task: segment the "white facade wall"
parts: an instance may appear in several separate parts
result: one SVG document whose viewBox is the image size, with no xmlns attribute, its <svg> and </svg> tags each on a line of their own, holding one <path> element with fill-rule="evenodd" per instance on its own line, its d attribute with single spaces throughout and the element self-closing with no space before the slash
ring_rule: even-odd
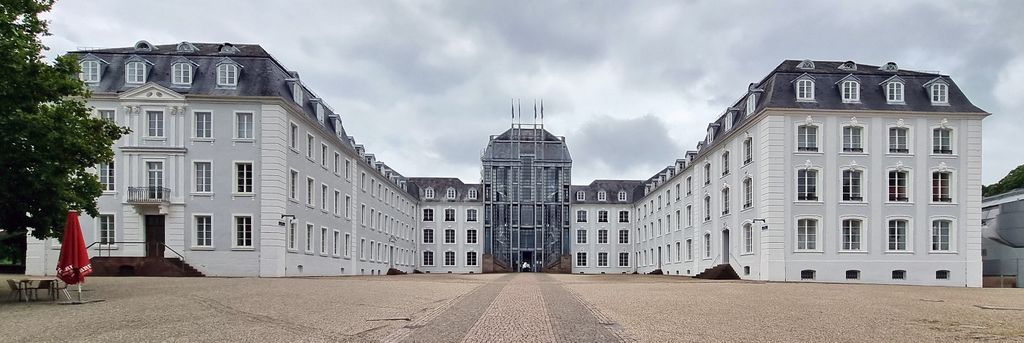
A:
<svg viewBox="0 0 1024 343">
<path fill-rule="evenodd" d="M 635 270 L 632 243 L 633 237 L 631 221 L 633 217 L 632 204 L 572 204 L 570 212 L 571 229 L 570 234 L 570 247 L 573 273 L 590 274 L 616 274 L 631 273 Z M 581 222 L 577 220 L 577 211 L 585 211 L 587 215 L 587 222 Z M 619 213 L 624 210 L 628 215 L 627 221 L 621 223 Z M 600 221 L 599 215 L 600 211 L 606 211 L 608 216 L 605 222 Z M 620 243 L 620 231 L 625 231 L 626 238 L 625 243 Z M 584 253 L 586 265 L 580 265 L 579 253 Z M 600 259 L 601 254 L 606 254 L 606 264 L 601 266 Z M 620 253 L 626 253 L 625 264 L 620 263 Z M 602 242 L 600 237 L 603 230 L 607 235 L 607 240 Z M 580 231 L 586 232 L 582 237 Z"/>
<path fill-rule="evenodd" d="M 419 270 L 426 273 L 481 273 L 482 269 L 483 245 L 484 234 L 483 229 L 483 204 L 479 202 L 425 202 L 420 205 L 419 238 Z M 446 221 L 445 210 L 455 210 L 455 221 Z M 433 221 L 424 220 L 422 212 L 428 209 L 433 211 Z M 478 219 L 469 222 L 467 212 L 475 209 Z M 455 233 L 454 241 L 445 241 L 448 229 Z M 474 264 L 467 254 L 471 252 L 476 254 L 476 260 Z M 447 253 L 454 253 L 454 261 L 446 260 Z M 475 241 L 470 240 L 470 230 L 475 231 Z M 427 264 L 428 260 L 426 254 L 433 254 L 432 263 Z M 437 194 L 441 197 L 446 190 L 440 189 Z M 432 231 L 432 238 L 425 237 Z"/>
</svg>

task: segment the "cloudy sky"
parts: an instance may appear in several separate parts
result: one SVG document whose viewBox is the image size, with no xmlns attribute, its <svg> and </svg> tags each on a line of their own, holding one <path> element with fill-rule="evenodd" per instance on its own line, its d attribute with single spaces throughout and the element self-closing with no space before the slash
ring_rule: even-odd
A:
<svg viewBox="0 0 1024 343">
<path fill-rule="evenodd" d="M 628 2 L 470 1 L 261 2 L 257 1 L 89 1 L 59 1 L 51 14 L 50 56 L 83 47 L 125 47 L 143 39 L 155 44 L 172 44 L 182 41 L 260 44 L 290 69 L 298 71 L 304 82 L 342 114 L 347 130 L 379 158 L 407 176 L 457 176 L 470 183 L 479 181 L 479 155 L 490 136 L 509 127 L 509 99 L 519 97 L 532 112 L 532 99 L 544 99 L 547 129 L 566 138 L 574 158 L 574 183 L 581 184 L 596 178 L 646 178 L 694 147 L 710 121 L 784 59 L 848 60 L 876 65 L 895 60 L 902 68 L 938 71 L 952 76 L 975 104 L 993 114 L 984 123 L 984 183 L 993 183 L 1024 160 L 1017 148 L 1024 123 L 1024 1 L 673 1 Z"/>
</svg>

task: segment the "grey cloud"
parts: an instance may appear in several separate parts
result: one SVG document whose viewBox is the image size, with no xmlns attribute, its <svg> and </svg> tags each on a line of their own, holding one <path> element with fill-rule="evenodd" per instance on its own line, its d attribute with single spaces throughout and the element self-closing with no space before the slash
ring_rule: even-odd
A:
<svg viewBox="0 0 1024 343">
<path fill-rule="evenodd" d="M 629 119 L 617 119 L 601 116 L 582 124 L 579 131 L 567 137 L 567 143 L 573 156 L 575 175 L 582 177 L 576 180 L 588 180 L 596 178 L 615 178 L 637 169 L 648 170 L 652 175 L 661 168 L 671 163 L 677 156 L 681 155 L 681 150 L 670 136 L 663 122 L 658 117 L 649 114 Z M 601 172 L 612 173 L 609 175 L 600 175 Z"/>
</svg>

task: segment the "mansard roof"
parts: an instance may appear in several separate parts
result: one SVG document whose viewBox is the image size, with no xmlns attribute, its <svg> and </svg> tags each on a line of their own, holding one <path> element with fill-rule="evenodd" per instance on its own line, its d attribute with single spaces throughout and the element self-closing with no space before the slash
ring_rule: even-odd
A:
<svg viewBox="0 0 1024 343">
<path fill-rule="evenodd" d="M 483 202 L 483 195 L 480 184 L 469 184 L 465 183 L 458 178 L 446 177 L 410 177 L 408 181 L 410 193 L 416 195 L 419 200 L 425 202 Z M 433 199 L 426 199 L 424 196 L 424 190 L 432 187 L 435 193 Z M 453 200 L 446 197 L 446 191 L 450 188 L 454 188 L 456 192 L 456 199 Z M 470 189 L 476 189 L 477 193 L 476 199 L 470 199 L 468 196 Z"/>
<path fill-rule="evenodd" d="M 643 197 L 642 181 L 638 180 L 595 180 L 588 185 L 576 185 L 570 186 L 570 192 L 569 196 L 571 204 L 631 204 L 635 201 Z M 606 192 L 607 197 L 605 201 L 598 201 L 597 194 L 602 190 Z M 626 201 L 618 201 L 618 191 L 625 191 L 627 194 Z M 576 194 L 580 191 L 585 192 L 585 200 L 581 201 L 577 201 Z"/>
</svg>

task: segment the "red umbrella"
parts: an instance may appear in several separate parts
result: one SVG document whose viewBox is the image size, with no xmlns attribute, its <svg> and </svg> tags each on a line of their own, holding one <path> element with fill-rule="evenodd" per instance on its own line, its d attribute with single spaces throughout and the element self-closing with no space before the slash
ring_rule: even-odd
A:
<svg viewBox="0 0 1024 343">
<path fill-rule="evenodd" d="M 69 211 L 67 216 L 59 261 L 57 267 L 57 276 L 62 280 L 68 284 L 79 284 L 79 301 L 81 301 L 81 283 L 85 281 L 85 277 L 91 273 L 92 269 L 79 223 L 77 211 Z"/>
</svg>

